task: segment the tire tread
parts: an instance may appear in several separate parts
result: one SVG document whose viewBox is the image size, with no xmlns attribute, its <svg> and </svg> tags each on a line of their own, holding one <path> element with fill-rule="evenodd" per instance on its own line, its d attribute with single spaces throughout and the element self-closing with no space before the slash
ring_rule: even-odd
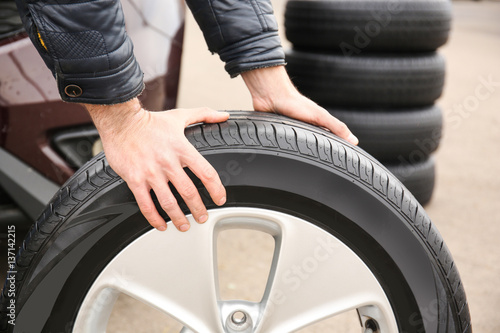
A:
<svg viewBox="0 0 500 333">
<path fill-rule="evenodd" d="M 445 60 L 441 55 L 433 52 L 418 54 L 364 54 L 357 56 L 346 57 L 340 54 L 307 52 L 294 49 L 286 51 L 287 72 L 294 83 L 301 92 L 325 108 L 395 109 L 410 107 L 426 107 L 433 104 L 442 94 L 445 76 Z"/>
<path fill-rule="evenodd" d="M 285 9 L 285 32 L 288 39 L 294 46 L 306 49 L 319 49 L 345 52 L 347 46 L 353 48 L 353 52 L 374 51 L 381 51 L 398 52 L 411 50 L 416 52 L 434 50 L 446 43 L 450 32 L 452 15 L 451 2 L 444 0 L 420 1 L 416 0 L 397 2 L 399 8 L 391 8 L 396 2 L 366 0 L 348 1 L 335 0 L 327 1 L 289 0 Z M 355 37 L 361 34 L 368 38 L 368 42 L 361 45 L 356 45 Z M 367 33 L 367 28 L 375 26 L 379 29 L 373 34 Z"/>
</svg>

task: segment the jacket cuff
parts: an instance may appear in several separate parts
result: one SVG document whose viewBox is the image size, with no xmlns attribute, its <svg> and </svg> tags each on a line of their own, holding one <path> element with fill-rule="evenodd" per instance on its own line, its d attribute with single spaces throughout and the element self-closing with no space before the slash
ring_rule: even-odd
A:
<svg viewBox="0 0 500 333">
<path fill-rule="evenodd" d="M 143 78 L 143 74 L 136 60 L 133 56 L 128 62 L 117 68 L 111 71 L 98 72 L 91 75 L 85 74 L 65 74 L 58 72 L 56 74 L 57 83 L 60 95 L 63 100 L 67 102 L 71 102 L 103 105 L 123 103 L 134 98 L 141 94 L 144 88 Z"/>
<path fill-rule="evenodd" d="M 56 78 L 59 93 L 63 100 L 69 102 L 96 104 L 113 104 L 122 103 L 139 95 L 143 89 L 143 74 L 133 54 L 133 45 L 125 30 L 124 17 L 120 1 L 112 0 L 61 1 L 57 0 L 17 0 L 18 9 L 31 39 Z"/>
<path fill-rule="evenodd" d="M 225 68 L 231 77 L 235 77 L 243 72 L 259 68 L 272 67 L 274 66 L 285 65 L 285 55 L 277 32 L 267 32 L 257 36 L 251 37 L 234 44 L 219 51 L 220 59 L 226 63 Z"/>
</svg>

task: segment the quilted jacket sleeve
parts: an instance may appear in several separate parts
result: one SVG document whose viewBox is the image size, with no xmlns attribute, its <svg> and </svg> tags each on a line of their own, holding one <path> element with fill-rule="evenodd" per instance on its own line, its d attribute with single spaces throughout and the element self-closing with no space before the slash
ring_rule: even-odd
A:
<svg viewBox="0 0 500 333">
<path fill-rule="evenodd" d="M 63 100 L 70 102 L 77 102 L 95 104 L 112 104 L 124 102 L 138 96 L 143 90 L 143 74 L 133 54 L 133 44 L 125 32 L 124 17 L 119 0 L 16 0 L 25 28 L 38 51 L 57 80 L 58 89 Z"/>
<path fill-rule="evenodd" d="M 97 104 L 112 104 L 124 102 L 138 96 L 143 90 L 143 74 L 133 54 L 133 45 L 126 33 L 123 12 L 119 0 L 16 0 L 25 28 L 38 51 L 56 78 L 60 95 L 64 101 Z M 285 61 L 270 0 L 187 0 L 188 4 L 203 32 L 210 50 L 219 54 L 221 59 L 226 63 L 226 69 L 233 78 L 242 72 L 258 68 L 283 65 Z"/>
<path fill-rule="evenodd" d="M 284 54 L 278 34 L 278 27 L 270 0 L 186 0 L 198 24 L 202 30 L 210 51 L 218 53 L 222 61 L 226 63 L 225 68 L 232 77 L 236 76 L 241 73 L 253 69 L 281 65 L 285 65 Z"/>
</svg>

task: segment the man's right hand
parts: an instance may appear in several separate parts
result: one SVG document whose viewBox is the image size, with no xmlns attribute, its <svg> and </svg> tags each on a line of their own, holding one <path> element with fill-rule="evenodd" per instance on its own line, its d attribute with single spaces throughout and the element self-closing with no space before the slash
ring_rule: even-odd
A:
<svg viewBox="0 0 500 333">
<path fill-rule="evenodd" d="M 187 167 L 202 181 L 215 204 L 222 205 L 226 202 L 226 191 L 215 169 L 199 153 L 184 136 L 184 129 L 189 125 L 200 122 L 213 123 L 226 121 L 229 117 L 228 113 L 220 112 L 206 108 L 150 112 L 143 109 L 137 98 L 125 103 L 114 105 L 95 105 L 85 104 L 99 132 L 107 159 L 113 170 L 125 180 L 134 195 L 142 213 L 151 225 L 161 231 L 166 230 L 166 223 L 157 211 L 150 194 L 151 189 L 156 193 L 159 203 L 180 231 L 188 231 L 189 222 L 180 208 L 168 185 L 170 181 L 184 200 L 196 221 L 203 224 L 208 218 L 208 214 L 197 189 L 183 168 Z"/>
</svg>

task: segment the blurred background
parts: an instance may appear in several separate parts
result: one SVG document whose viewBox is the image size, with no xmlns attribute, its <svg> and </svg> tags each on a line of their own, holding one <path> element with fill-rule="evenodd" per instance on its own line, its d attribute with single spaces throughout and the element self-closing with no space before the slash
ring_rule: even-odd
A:
<svg viewBox="0 0 500 333">
<path fill-rule="evenodd" d="M 500 332 L 500 317 L 497 312 L 500 307 L 500 128 L 500 1 L 454 1 L 452 27 L 450 39 L 439 51 L 446 59 L 446 77 L 444 93 L 437 102 L 444 112 L 444 130 L 441 143 L 435 155 L 437 171 L 434 194 L 426 210 L 441 232 L 458 266 L 467 295 L 472 319 L 472 327 L 475 332 Z M 230 79 L 217 56 L 208 51 L 202 35 L 189 11 L 187 15 L 178 106 L 183 108 L 205 106 L 221 110 L 252 109 L 250 96 L 241 78 Z M 285 47 L 291 47 L 285 38 L 283 26 L 285 0 L 273 0 L 275 12 L 280 25 L 282 41 Z M 489 90 L 487 98 L 477 98 L 478 85 Z"/>
</svg>

